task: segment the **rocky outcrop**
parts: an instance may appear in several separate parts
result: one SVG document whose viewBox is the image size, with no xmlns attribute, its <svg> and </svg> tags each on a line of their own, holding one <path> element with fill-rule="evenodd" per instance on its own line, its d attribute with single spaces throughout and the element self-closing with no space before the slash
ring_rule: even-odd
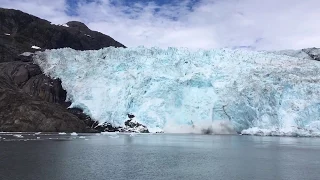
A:
<svg viewBox="0 0 320 180">
<path fill-rule="evenodd" d="M 0 63 L 0 131 L 19 131 L 23 132 L 28 131 L 39 131 L 50 132 L 54 131 L 79 132 L 87 132 L 88 130 L 86 123 L 71 113 L 69 113 L 65 107 L 60 104 L 64 103 L 66 94 L 58 80 L 52 80 L 42 74 L 38 66 L 29 62 L 12 62 Z"/>
<path fill-rule="evenodd" d="M 62 88 L 60 79 L 51 79 L 43 74 L 42 73 L 38 65 L 36 65 L 30 62 L 26 62 L 16 61 L 17 62 L 12 62 L 0 63 L 0 71 L 1 69 L 0 76 L 5 77 L 8 82 L 32 96 L 37 97 L 48 102 L 57 103 L 61 104 L 65 103 L 66 95 L 66 91 Z"/>
<path fill-rule="evenodd" d="M 302 49 L 303 53 L 304 52 L 309 55 L 311 59 L 315 60 L 320 61 L 320 49 L 318 48 L 309 48 L 305 49 Z"/>
<path fill-rule="evenodd" d="M 0 62 L 5 62 L 15 60 L 18 55 L 25 52 L 33 52 L 48 49 L 54 49 L 66 47 L 69 47 L 76 50 L 94 50 L 109 46 L 120 47 L 126 47 L 112 38 L 111 37 L 95 31 L 90 30 L 86 25 L 80 22 L 72 21 L 65 24 L 67 25 L 54 25 L 47 21 L 23 12 L 16 10 L 0 8 Z M 32 48 L 34 46 L 41 48 L 42 49 Z"/>
<path fill-rule="evenodd" d="M 62 88 L 60 79 L 52 79 L 44 75 L 38 66 L 32 63 L 32 53 L 36 51 L 59 48 L 70 47 L 77 50 L 93 50 L 111 46 L 118 47 L 126 47 L 108 36 L 98 32 L 90 30 L 84 23 L 74 21 L 69 22 L 65 25 L 54 25 L 47 21 L 23 12 L 16 10 L 0 8 L 0 131 L 36 131 L 55 132 L 59 131 L 72 132 L 96 132 L 99 130 L 91 128 L 95 122 L 88 116 L 83 113 L 81 109 L 66 109 L 71 104 L 66 101 L 66 91 Z"/>
<path fill-rule="evenodd" d="M 106 122 L 102 124 L 98 124 L 98 122 L 94 122 L 91 127 L 99 132 L 116 132 L 135 133 L 149 133 L 149 131 L 147 127 L 145 125 L 141 124 L 133 119 L 136 116 L 129 114 L 128 113 L 129 120 L 125 121 L 124 126 L 120 126 L 116 127 L 114 126 L 110 123 Z"/>
<path fill-rule="evenodd" d="M 123 129 L 122 127 L 120 131 L 125 132 L 132 132 L 145 133 L 149 133 L 149 132 L 148 128 L 144 125 L 134 120 L 134 117 L 136 117 L 132 114 L 128 114 L 128 116 L 129 120 L 125 121 L 124 125 L 125 125 Z"/>
<path fill-rule="evenodd" d="M 30 132 L 35 132 L 39 131 L 48 132 L 87 132 L 89 131 L 85 123 L 81 121 L 74 115 L 70 113 L 64 108 L 58 104 L 49 103 L 39 99 L 28 96 L 23 92 L 16 90 L 0 88 L 0 131 L 7 131 Z"/>
<path fill-rule="evenodd" d="M 139 123 L 135 121 L 129 120 L 127 120 L 124 126 L 120 126 L 116 127 L 112 125 L 113 124 L 107 122 L 102 124 L 98 124 L 98 122 L 93 123 L 92 129 L 96 131 L 97 132 L 116 132 L 133 133 L 149 133 L 149 131 L 147 127 L 146 126 Z"/>
<path fill-rule="evenodd" d="M 114 126 L 110 123 L 106 122 L 102 124 L 99 125 L 98 122 L 95 122 L 92 127 L 94 129 L 98 131 L 99 132 L 120 132 L 122 128 L 123 127 L 116 127 Z"/>
<path fill-rule="evenodd" d="M 145 133 L 149 133 L 149 131 L 147 127 L 145 125 L 141 124 L 138 122 L 131 119 L 130 119 L 126 121 L 125 122 L 125 127 L 120 130 L 122 132 L 130 132 Z"/>
</svg>

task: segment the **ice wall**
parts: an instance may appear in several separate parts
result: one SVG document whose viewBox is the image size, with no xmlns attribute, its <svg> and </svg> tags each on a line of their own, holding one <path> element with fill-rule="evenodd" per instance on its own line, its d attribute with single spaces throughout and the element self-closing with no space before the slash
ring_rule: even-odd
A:
<svg viewBox="0 0 320 180">
<path fill-rule="evenodd" d="M 179 131 L 183 129 L 211 126 L 216 126 L 217 122 L 223 122 L 229 124 L 226 130 L 231 128 L 238 132 L 249 128 L 264 129 L 275 129 L 281 131 L 289 131 L 294 128 L 304 128 L 311 132 L 320 130 L 320 62 L 267 52 L 257 52 L 242 50 L 221 49 L 190 51 L 186 49 L 169 48 L 165 49 L 140 47 L 136 48 L 114 48 L 110 47 L 95 51 L 78 51 L 67 48 L 42 52 L 38 52 L 34 60 L 43 70 L 45 74 L 62 80 L 62 84 L 68 93 L 68 99 L 72 101 L 72 107 L 81 107 L 95 119 L 101 122 L 110 122 L 116 125 L 121 124 L 127 119 L 126 113 L 131 113 L 135 115 L 138 121 L 146 125 L 152 130 Z"/>
</svg>

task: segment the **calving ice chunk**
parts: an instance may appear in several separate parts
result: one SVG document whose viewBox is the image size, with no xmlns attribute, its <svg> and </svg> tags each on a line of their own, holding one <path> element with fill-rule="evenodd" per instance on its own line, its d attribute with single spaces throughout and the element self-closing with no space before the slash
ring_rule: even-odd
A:
<svg viewBox="0 0 320 180">
<path fill-rule="evenodd" d="M 320 66 L 319 62 L 266 52 L 257 52 L 242 50 L 219 49 L 192 51 L 185 49 L 170 48 L 166 49 L 140 47 L 136 48 L 116 48 L 110 47 L 95 51 L 78 51 L 67 48 L 42 52 L 38 52 L 34 59 L 48 76 L 61 79 L 63 87 L 67 92 L 67 97 L 72 103 L 72 107 L 83 108 L 87 114 L 101 122 L 110 122 L 116 125 L 122 125 L 126 120 L 128 112 L 134 114 L 136 121 L 147 126 L 150 131 L 181 132 L 205 129 L 209 129 L 230 132 L 239 132 L 250 128 L 250 132 L 255 129 L 281 129 L 303 128 L 318 132 L 319 128 L 316 122 L 320 121 Z"/>
</svg>

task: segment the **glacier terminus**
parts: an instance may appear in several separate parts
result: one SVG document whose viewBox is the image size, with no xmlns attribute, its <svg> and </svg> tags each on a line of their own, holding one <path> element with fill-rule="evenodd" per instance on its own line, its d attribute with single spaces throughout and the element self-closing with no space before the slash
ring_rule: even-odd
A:
<svg viewBox="0 0 320 180">
<path fill-rule="evenodd" d="M 300 54 L 289 51 L 277 52 L 255 51 L 236 49 L 191 50 L 183 48 L 169 48 L 165 49 L 140 47 L 134 48 L 117 48 L 110 47 L 99 50 L 79 51 L 68 48 L 49 50 L 42 52 L 37 52 L 34 58 L 34 62 L 39 65 L 45 74 L 53 78 L 61 79 L 63 88 L 67 91 L 67 99 L 72 102 L 71 107 L 77 107 L 81 108 L 94 119 L 102 123 L 109 122 L 115 125 L 123 124 L 127 117 L 128 113 L 135 115 L 137 121 L 145 125 L 152 131 L 198 133 L 205 129 L 211 128 L 213 133 L 234 133 L 266 135 L 311 136 L 320 136 L 320 62 L 304 58 Z"/>
</svg>

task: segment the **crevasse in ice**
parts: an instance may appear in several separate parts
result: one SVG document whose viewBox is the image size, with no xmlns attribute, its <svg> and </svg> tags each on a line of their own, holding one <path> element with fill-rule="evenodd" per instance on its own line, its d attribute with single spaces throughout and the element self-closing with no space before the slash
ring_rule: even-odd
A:
<svg viewBox="0 0 320 180">
<path fill-rule="evenodd" d="M 134 48 L 116 48 L 110 47 L 99 50 L 83 51 L 72 50 L 68 48 L 38 52 L 34 60 L 43 70 L 45 74 L 62 80 L 62 85 L 67 92 L 67 97 L 72 103 L 71 107 L 80 107 L 93 118 L 102 122 L 110 122 L 116 125 L 121 125 L 127 118 L 127 113 L 133 113 L 139 122 L 146 125 L 153 131 L 161 130 L 168 131 L 181 131 L 190 128 L 221 125 L 225 124 L 215 122 L 227 122 L 228 126 L 226 129 L 247 134 L 254 134 L 266 130 L 291 133 L 297 129 L 303 129 L 310 134 L 320 130 L 320 62 L 268 52 L 258 52 L 242 50 L 221 49 L 207 50 L 193 50 L 174 48 L 163 49 L 138 47 Z"/>
</svg>

